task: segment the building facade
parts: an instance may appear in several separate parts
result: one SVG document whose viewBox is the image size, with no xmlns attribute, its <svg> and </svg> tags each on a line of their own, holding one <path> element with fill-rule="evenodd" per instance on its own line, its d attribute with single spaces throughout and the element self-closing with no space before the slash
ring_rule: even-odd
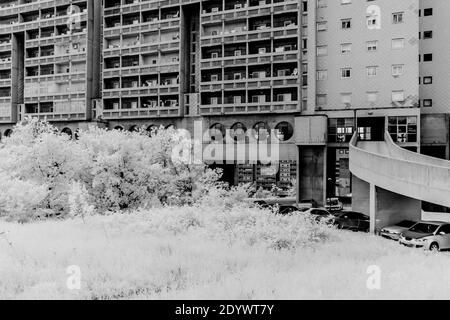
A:
<svg viewBox="0 0 450 320">
<path fill-rule="evenodd" d="M 449 92 L 446 88 L 448 31 L 445 27 L 445 13 L 450 11 L 450 5 L 441 0 L 212 0 L 140 0 L 51 0 L 5 0 L 0 5 L 0 133 L 4 136 L 9 134 L 13 124 L 29 115 L 48 119 L 65 132 L 71 133 L 92 123 L 112 129 L 134 130 L 173 126 L 194 131 L 194 123 L 201 123 L 203 131 L 230 132 L 236 136 L 252 130 L 259 140 L 261 135 L 275 134 L 280 145 L 277 171 L 270 170 L 257 160 L 245 162 L 230 161 L 216 164 L 224 169 L 224 179 L 232 183 L 254 182 L 259 186 L 269 188 L 274 184 L 285 189 L 296 179 L 300 198 L 314 199 L 320 203 L 330 196 L 351 197 L 352 189 L 349 167 L 349 142 L 356 129 L 361 140 L 382 140 L 387 129 L 396 143 L 408 149 L 443 158 L 449 158 Z"/>
</svg>

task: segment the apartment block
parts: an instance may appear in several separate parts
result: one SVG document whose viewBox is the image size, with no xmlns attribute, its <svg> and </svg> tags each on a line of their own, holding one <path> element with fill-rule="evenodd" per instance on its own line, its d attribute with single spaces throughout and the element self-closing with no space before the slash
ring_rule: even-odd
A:
<svg viewBox="0 0 450 320">
<path fill-rule="evenodd" d="M 224 160 L 214 165 L 224 169 L 224 179 L 234 184 L 250 182 L 269 189 L 274 183 L 284 189 L 297 179 L 300 197 L 322 203 L 328 196 L 351 197 L 352 182 L 349 166 L 349 142 L 356 130 L 360 140 L 383 140 L 386 129 L 400 147 L 442 158 L 449 158 L 449 92 L 446 88 L 449 62 L 446 48 L 450 43 L 444 15 L 450 11 L 450 5 L 441 0 L 152 0 L 58 0 L 46 1 L 5 0 L 0 3 L 0 134 L 7 135 L 13 124 L 29 115 L 48 119 L 69 133 L 93 123 L 113 129 L 130 130 L 144 128 L 150 131 L 161 126 L 194 130 L 194 123 L 201 121 L 203 130 L 241 136 L 252 130 L 257 140 L 274 133 L 280 145 L 280 161 L 274 170 L 257 160 L 242 162 Z"/>
<path fill-rule="evenodd" d="M 90 121 L 92 117 L 91 104 L 92 99 L 99 98 L 99 80 L 98 82 L 100 52 L 98 42 L 100 35 L 100 5 L 98 1 L 92 0 L 77 1 L 71 0 L 34 1 L 17 0 L 13 1 L 2 1 L 0 9 L 0 35 L 2 64 L 0 70 L 2 81 L 1 94 L 1 123 L 14 123 L 29 115 L 57 122 L 71 122 Z M 5 130 L 4 135 L 8 135 L 9 131 Z M 65 131 L 72 131 L 68 126 Z"/>
</svg>

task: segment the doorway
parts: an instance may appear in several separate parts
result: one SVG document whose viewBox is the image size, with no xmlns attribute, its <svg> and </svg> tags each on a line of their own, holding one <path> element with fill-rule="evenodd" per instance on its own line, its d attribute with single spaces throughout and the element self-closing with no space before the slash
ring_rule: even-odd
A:
<svg viewBox="0 0 450 320">
<path fill-rule="evenodd" d="M 367 118 L 358 118 L 357 120 L 358 132 L 359 140 L 364 141 L 384 141 L 385 125 L 385 117 L 369 117 Z"/>
</svg>

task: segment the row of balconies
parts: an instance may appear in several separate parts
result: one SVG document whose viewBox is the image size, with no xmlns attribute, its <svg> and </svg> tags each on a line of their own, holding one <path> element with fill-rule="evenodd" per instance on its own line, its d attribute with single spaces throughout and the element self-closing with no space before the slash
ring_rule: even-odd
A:
<svg viewBox="0 0 450 320">
<path fill-rule="evenodd" d="M 290 12 L 298 11 L 299 7 L 300 1 L 291 0 L 293 1 L 286 1 L 290 3 L 278 3 L 266 4 L 262 6 L 254 7 L 256 8 L 251 7 L 239 9 L 234 9 L 225 11 L 215 10 L 211 12 L 202 12 L 201 17 L 201 24 L 211 23 L 215 22 L 219 22 L 223 20 L 230 20 L 254 17 L 260 17 L 265 15 L 280 14 Z"/>
<path fill-rule="evenodd" d="M 0 4 L 0 16 L 7 16 L 25 12 L 36 11 L 40 9 L 46 9 L 59 6 L 65 5 L 69 5 L 72 0 L 36 0 L 28 3 L 19 5 L 19 4 L 3 7 Z"/>
<path fill-rule="evenodd" d="M 298 51 L 294 51 L 290 52 L 275 52 L 263 54 L 259 54 L 240 56 L 223 57 L 219 57 L 214 59 L 203 59 L 201 62 L 201 69 L 206 69 L 219 68 L 239 66 L 254 65 L 259 64 L 268 64 L 278 62 L 298 62 Z"/>
<path fill-rule="evenodd" d="M 280 39 L 288 37 L 298 36 L 299 32 L 298 27 L 294 25 L 293 27 L 271 28 L 271 29 L 252 31 L 246 31 L 231 35 L 223 34 L 219 34 L 215 36 L 209 35 L 202 35 L 201 43 L 202 47 L 207 46 L 212 46 L 230 43 L 248 42 L 275 39 Z"/>
<path fill-rule="evenodd" d="M 86 54 L 79 54 L 71 53 L 73 54 L 69 54 L 60 56 L 48 56 L 32 58 L 26 58 L 25 61 L 25 66 L 29 66 L 45 64 L 62 63 L 67 62 L 86 61 Z"/>
<path fill-rule="evenodd" d="M 145 118 L 168 117 L 179 117 L 181 114 L 179 107 L 163 107 L 161 108 L 141 109 L 107 110 L 103 110 L 102 114 L 102 118 L 107 119 L 130 118 Z"/>
<path fill-rule="evenodd" d="M 129 97 L 130 96 L 134 96 L 138 97 L 138 96 L 161 95 L 168 95 L 179 94 L 179 85 L 170 87 L 162 88 L 129 88 L 107 89 L 103 89 L 103 98 L 115 98 L 125 96 Z"/>
<path fill-rule="evenodd" d="M 294 77 L 287 77 L 283 79 L 279 77 L 274 78 L 260 79 L 252 79 L 240 80 L 224 81 L 208 84 L 201 83 L 201 91 L 213 91 L 233 89 L 238 90 L 243 90 L 259 88 L 285 87 L 294 86 L 298 86 L 299 82 L 298 76 Z"/>
<path fill-rule="evenodd" d="M 180 42 L 178 41 L 150 44 L 144 43 L 146 44 L 140 44 L 134 47 L 122 48 L 106 49 L 103 51 L 103 55 L 105 58 L 133 54 L 145 54 L 161 52 L 175 52 L 179 51 L 180 47 Z"/>
<path fill-rule="evenodd" d="M 136 34 L 142 32 L 146 32 L 160 30 L 164 30 L 177 29 L 180 27 L 180 23 L 179 19 L 175 19 L 177 20 L 172 20 L 164 22 L 151 22 L 141 23 L 134 25 L 130 25 L 124 26 L 120 24 L 114 27 L 110 28 L 104 28 L 104 37 L 107 38 L 113 36 L 117 36 L 123 34 Z"/>
<path fill-rule="evenodd" d="M 161 8 L 171 7 L 188 4 L 202 2 L 199 0 L 142 0 L 138 1 L 136 0 L 129 4 L 123 3 L 118 0 L 115 6 L 104 8 L 104 15 L 107 16 L 114 14 L 121 13 L 135 13 L 143 11 L 153 10 L 157 10 Z"/>
<path fill-rule="evenodd" d="M 56 17 L 49 19 L 26 22 L 13 21 L 13 23 L 7 24 L 0 24 L 0 34 L 20 32 L 29 30 L 42 28 L 49 27 L 54 27 L 60 25 L 67 25 L 68 21 L 68 16 Z M 81 13 L 79 21 L 81 23 L 87 21 L 87 13 Z M 49 35 L 50 38 L 57 34 L 52 34 L 54 35 Z M 85 29 L 79 32 L 86 32 Z"/>
<path fill-rule="evenodd" d="M 255 103 L 232 104 L 200 105 L 199 107 L 200 115 L 215 115 L 232 114 L 236 114 L 243 113 L 241 114 L 256 113 L 280 113 L 284 112 L 288 113 L 300 111 L 300 104 L 296 101 L 291 102 L 277 102 Z"/>
<path fill-rule="evenodd" d="M 58 100 L 77 99 L 82 99 L 86 97 L 86 93 L 84 92 L 76 92 L 74 93 L 57 93 L 37 94 L 33 94 L 33 96 L 25 96 L 24 99 L 25 103 L 30 103 L 38 101 L 54 101 Z"/>
<path fill-rule="evenodd" d="M 142 66 L 120 67 L 113 69 L 103 69 L 103 78 L 112 77 L 116 77 L 132 75 L 144 75 L 151 74 L 166 73 L 179 72 L 180 67 L 178 63 L 171 63 L 166 65 L 148 66 L 146 65 Z"/>
<path fill-rule="evenodd" d="M 56 35 L 52 37 L 34 39 L 30 39 L 26 40 L 26 44 L 27 48 L 35 47 L 39 46 L 52 45 L 66 44 L 70 41 L 75 42 L 81 42 L 86 40 L 86 37 L 87 33 L 85 32 L 79 32 L 81 33 L 70 34 Z"/>
<path fill-rule="evenodd" d="M 25 83 L 38 83 L 42 81 L 45 82 L 49 81 L 53 81 L 59 83 L 67 83 L 67 81 L 84 81 L 86 78 L 86 73 L 84 72 L 66 72 L 64 73 L 58 73 L 50 75 L 46 75 L 28 76 L 25 79 Z"/>
<path fill-rule="evenodd" d="M 11 79 L 0 79 L 0 87 L 10 87 L 11 85 L 12 84 Z"/>
</svg>

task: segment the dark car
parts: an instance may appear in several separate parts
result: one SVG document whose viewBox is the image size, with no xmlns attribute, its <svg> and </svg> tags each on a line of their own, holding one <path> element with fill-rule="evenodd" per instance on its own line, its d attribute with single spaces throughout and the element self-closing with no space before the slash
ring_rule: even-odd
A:
<svg viewBox="0 0 450 320">
<path fill-rule="evenodd" d="M 326 209 L 331 212 L 331 211 L 335 212 L 342 211 L 343 209 L 343 203 L 337 198 L 328 198 L 326 201 L 325 209 Z"/>
<path fill-rule="evenodd" d="M 317 208 L 318 206 L 317 202 L 313 199 L 303 199 L 305 200 L 301 200 L 298 205 L 299 208 L 305 208 L 305 210 L 307 210 L 313 208 Z"/>
<path fill-rule="evenodd" d="M 370 228 L 370 217 L 367 215 L 359 212 L 349 211 L 343 211 L 335 215 L 333 223 L 337 228 L 342 229 L 346 229 L 356 231 L 361 231 L 368 232 Z"/>
</svg>

